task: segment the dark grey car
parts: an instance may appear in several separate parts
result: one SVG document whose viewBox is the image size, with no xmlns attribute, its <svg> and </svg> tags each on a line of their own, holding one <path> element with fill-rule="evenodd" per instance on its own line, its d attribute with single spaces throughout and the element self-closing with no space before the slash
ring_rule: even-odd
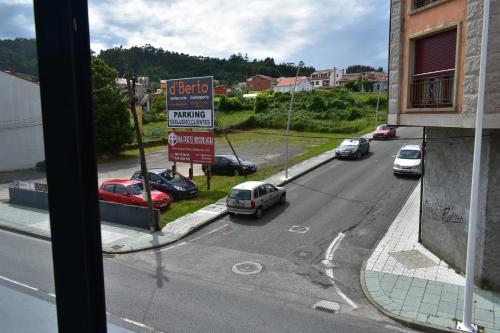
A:
<svg viewBox="0 0 500 333">
<path fill-rule="evenodd" d="M 368 153 L 370 148 L 369 140 L 364 138 L 352 138 L 348 139 L 345 139 L 341 144 L 336 150 L 336 157 L 340 159 L 343 158 L 356 159 L 360 159 L 363 155 Z"/>
<path fill-rule="evenodd" d="M 152 189 L 166 193 L 174 200 L 178 200 L 195 197 L 198 193 L 197 184 L 173 170 L 168 169 L 156 168 L 158 169 L 149 169 L 149 178 Z M 136 171 L 131 178 L 138 180 L 143 180 L 142 171 Z"/>
</svg>

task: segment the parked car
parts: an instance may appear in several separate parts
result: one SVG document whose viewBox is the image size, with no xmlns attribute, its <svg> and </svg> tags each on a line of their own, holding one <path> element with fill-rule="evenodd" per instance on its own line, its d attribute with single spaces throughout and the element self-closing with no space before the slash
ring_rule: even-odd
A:
<svg viewBox="0 0 500 333">
<path fill-rule="evenodd" d="M 402 147 L 395 158 L 393 166 L 393 173 L 397 175 L 400 174 L 421 175 L 422 169 L 421 146 L 414 144 L 407 144 Z"/>
<path fill-rule="evenodd" d="M 196 183 L 192 181 L 180 174 L 172 170 L 163 168 L 157 168 L 153 169 L 149 169 L 148 172 L 149 179 L 152 189 L 168 194 L 174 200 L 178 200 L 195 197 L 198 193 L 198 189 Z M 141 171 L 139 170 L 132 175 L 131 179 L 133 179 L 142 181 L 143 177 Z"/>
<path fill-rule="evenodd" d="M 373 139 L 377 139 L 394 138 L 396 137 L 396 127 L 390 125 L 384 124 L 378 126 L 373 134 Z"/>
<path fill-rule="evenodd" d="M 147 207 L 147 202 L 144 198 L 144 191 L 142 182 L 135 180 L 107 180 L 102 183 L 99 189 L 99 200 L 107 201 L 129 205 L 134 205 Z M 169 195 L 155 190 L 151 191 L 153 207 L 157 209 L 162 209 L 168 207 L 172 201 Z"/>
<path fill-rule="evenodd" d="M 370 148 L 369 144 L 369 140 L 364 138 L 351 138 L 349 139 L 345 139 L 341 144 L 336 150 L 335 154 L 337 158 L 341 159 L 342 158 L 353 158 L 360 159 L 363 155 L 368 153 Z"/>
<path fill-rule="evenodd" d="M 36 163 L 35 168 L 37 171 L 41 172 L 45 172 L 46 170 L 46 161 L 44 160 L 42 161 L 40 161 Z"/>
<path fill-rule="evenodd" d="M 241 166 L 238 162 L 237 158 L 233 155 L 216 155 L 214 159 L 214 163 L 211 167 L 211 174 L 228 175 L 233 175 L 237 176 L 243 174 L 248 174 L 256 172 L 257 168 L 255 164 L 249 161 L 240 158 Z M 208 169 L 208 165 L 204 164 L 202 166 L 202 171 L 206 174 Z"/>
<path fill-rule="evenodd" d="M 257 181 L 248 181 L 234 187 L 229 194 L 226 202 L 228 211 L 230 215 L 240 214 L 249 215 L 254 215 L 259 219 L 263 214 L 264 210 L 278 203 L 283 204 L 286 202 L 286 189 L 282 187 L 277 187 L 269 183 Z"/>
</svg>

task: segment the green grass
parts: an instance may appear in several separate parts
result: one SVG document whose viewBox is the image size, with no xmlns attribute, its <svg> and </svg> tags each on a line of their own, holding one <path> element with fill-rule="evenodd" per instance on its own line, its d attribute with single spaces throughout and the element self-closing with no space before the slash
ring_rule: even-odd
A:
<svg viewBox="0 0 500 333">
<path fill-rule="evenodd" d="M 245 121 L 253 115 L 255 111 L 251 110 L 249 111 L 226 112 L 219 111 L 221 112 L 216 112 L 216 116 L 217 122 L 219 127 L 224 128 L 235 126 Z"/>
</svg>

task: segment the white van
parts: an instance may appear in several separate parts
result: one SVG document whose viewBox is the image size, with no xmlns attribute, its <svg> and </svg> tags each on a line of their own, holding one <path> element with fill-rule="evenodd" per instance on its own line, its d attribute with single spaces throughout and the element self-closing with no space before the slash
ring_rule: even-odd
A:
<svg viewBox="0 0 500 333">
<path fill-rule="evenodd" d="M 251 215 L 255 215 L 258 219 L 263 215 L 263 211 L 277 203 L 284 204 L 286 201 L 286 192 L 285 188 L 275 186 L 268 183 L 257 181 L 248 181 L 234 187 L 229 194 L 226 201 L 228 211 L 230 215 L 240 214 Z"/>
</svg>

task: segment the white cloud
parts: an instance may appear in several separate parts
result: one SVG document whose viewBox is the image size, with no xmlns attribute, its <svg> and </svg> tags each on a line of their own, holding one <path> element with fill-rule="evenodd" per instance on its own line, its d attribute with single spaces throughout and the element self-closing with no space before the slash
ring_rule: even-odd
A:
<svg viewBox="0 0 500 333">
<path fill-rule="evenodd" d="M 142 0 L 132 0 L 118 4 L 115 2 L 90 0 L 89 12 L 92 47 L 96 51 L 121 44 L 126 47 L 148 44 L 170 50 L 196 55 L 226 57 L 230 54 L 239 52 L 246 53 L 252 58 L 274 57 L 278 61 L 282 61 L 303 50 L 316 47 L 318 43 L 328 43 L 324 36 L 329 32 L 342 30 L 348 27 L 358 25 L 376 12 L 376 4 L 362 0 L 318 0 L 314 1 L 294 0 L 204 0 L 164 0 L 160 1 Z"/>
</svg>

